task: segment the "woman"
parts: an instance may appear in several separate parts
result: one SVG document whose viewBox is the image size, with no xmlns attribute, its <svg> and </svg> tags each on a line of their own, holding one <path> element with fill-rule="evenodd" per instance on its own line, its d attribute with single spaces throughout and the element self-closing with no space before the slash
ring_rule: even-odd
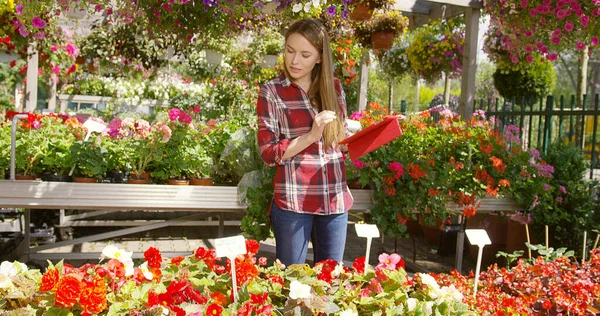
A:
<svg viewBox="0 0 600 316">
<path fill-rule="evenodd" d="M 262 159 L 268 166 L 278 166 L 274 180 L 274 199 L 271 204 L 270 217 L 276 241 L 276 255 L 286 266 L 305 262 L 309 239 L 312 237 L 315 263 L 328 259 L 342 261 L 346 238 L 348 211 L 354 201 L 347 187 L 345 166 L 339 142 L 347 136 L 345 121 L 346 113 L 345 97 L 339 81 L 333 78 L 332 59 L 328 34 L 322 23 L 314 19 L 296 21 L 288 30 L 285 37 L 284 74 L 265 84 L 261 89 L 257 105 L 258 125 L 258 140 Z"/>
</svg>

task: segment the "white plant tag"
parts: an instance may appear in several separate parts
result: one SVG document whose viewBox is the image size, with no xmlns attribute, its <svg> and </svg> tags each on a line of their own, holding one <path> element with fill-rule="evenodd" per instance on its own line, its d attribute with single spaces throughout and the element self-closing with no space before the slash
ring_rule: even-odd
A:
<svg viewBox="0 0 600 316">
<path fill-rule="evenodd" d="M 244 236 L 234 236 L 232 237 L 220 238 L 214 240 L 215 244 L 216 256 L 219 257 L 223 257 L 234 258 L 239 255 L 244 254 L 247 252 L 245 240 Z"/>
<path fill-rule="evenodd" d="M 372 224 L 355 224 L 355 226 L 356 232 L 358 237 L 371 238 L 378 238 L 380 237 L 380 233 L 376 225 Z"/>
<path fill-rule="evenodd" d="M 487 233 L 484 229 L 466 229 L 465 232 L 469 241 L 471 245 L 475 245 L 482 246 L 493 244 L 492 243 Z"/>
</svg>

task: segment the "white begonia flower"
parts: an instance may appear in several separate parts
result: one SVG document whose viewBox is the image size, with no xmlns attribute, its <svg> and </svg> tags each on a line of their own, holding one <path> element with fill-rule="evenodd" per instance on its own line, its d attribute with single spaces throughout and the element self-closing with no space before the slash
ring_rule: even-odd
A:
<svg viewBox="0 0 600 316">
<path fill-rule="evenodd" d="M 296 13 L 300 12 L 302 10 L 303 6 L 301 3 L 298 3 L 294 4 L 294 5 L 292 9 L 293 12 Z"/>
<path fill-rule="evenodd" d="M 130 276 L 134 274 L 134 266 L 132 258 L 133 252 L 128 252 L 122 249 L 120 249 L 115 246 L 111 244 L 106 246 L 103 250 L 101 260 L 105 257 L 115 259 L 119 261 L 124 264 L 126 271 L 126 276 Z"/>
<path fill-rule="evenodd" d="M 0 274 L 0 289 L 8 289 L 14 287 L 13 282 L 12 284 L 11 278 L 3 274 Z"/>
<path fill-rule="evenodd" d="M 463 298 L 463 294 L 459 291 L 456 289 L 454 285 L 449 285 L 451 286 L 445 286 L 441 288 L 438 292 L 439 296 L 438 301 L 437 299 L 436 304 L 440 304 L 444 301 L 447 300 L 451 301 L 462 302 Z"/>
<path fill-rule="evenodd" d="M 153 279 L 153 275 L 149 270 L 148 266 L 148 262 L 144 262 L 138 267 L 140 268 L 142 273 L 147 280 L 151 280 Z"/>
<path fill-rule="evenodd" d="M 350 309 L 346 309 L 346 310 L 341 311 L 339 315 L 342 316 L 358 316 L 358 313 L 355 311 Z"/>
<path fill-rule="evenodd" d="M 434 302 L 428 301 L 429 302 L 425 302 L 426 315 L 431 315 L 433 314 L 432 309 Z"/>
<path fill-rule="evenodd" d="M 22 273 L 28 271 L 28 267 L 24 264 L 20 262 L 16 261 L 12 262 L 7 261 L 3 261 L 0 265 L 0 275 L 4 275 L 8 277 L 16 276 L 17 274 Z"/>
<path fill-rule="evenodd" d="M 344 272 L 343 266 L 343 262 L 340 262 L 331 273 L 331 274 L 333 277 L 337 277 Z"/>
<path fill-rule="evenodd" d="M 406 302 L 408 311 L 411 312 L 416 308 L 418 301 L 417 299 L 413 298 L 408 298 Z"/>
<path fill-rule="evenodd" d="M 290 295 L 289 293 L 290 298 L 294 299 L 298 299 L 298 298 L 302 299 L 311 297 L 311 287 L 296 280 L 293 280 L 290 285 Z"/>
<path fill-rule="evenodd" d="M 308 2 L 304 5 L 303 11 L 304 9 L 304 12 L 308 13 L 310 10 L 311 3 L 310 1 Z"/>
<path fill-rule="evenodd" d="M 426 285 L 431 289 L 439 290 L 439 285 L 435 279 L 431 275 L 427 274 L 419 274 L 420 278 L 421 276 L 422 283 Z"/>
</svg>

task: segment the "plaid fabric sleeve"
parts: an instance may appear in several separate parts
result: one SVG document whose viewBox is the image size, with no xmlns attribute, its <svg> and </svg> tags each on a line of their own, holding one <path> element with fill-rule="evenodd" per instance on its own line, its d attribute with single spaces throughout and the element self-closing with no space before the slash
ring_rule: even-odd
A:
<svg viewBox="0 0 600 316">
<path fill-rule="evenodd" d="M 283 165 L 282 158 L 290 143 L 289 139 L 279 137 L 282 135 L 278 121 L 279 112 L 277 108 L 277 105 L 272 96 L 273 91 L 273 87 L 268 84 L 261 88 L 258 99 L 256 108 L 258 121 L 258 129 L 257 138 L 262 159 L 269 166 Z"/>
</svg>

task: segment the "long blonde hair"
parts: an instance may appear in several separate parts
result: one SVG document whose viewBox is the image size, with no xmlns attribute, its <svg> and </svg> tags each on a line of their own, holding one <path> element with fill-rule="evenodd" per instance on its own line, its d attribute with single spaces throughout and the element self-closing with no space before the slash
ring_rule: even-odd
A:
<svg viewBox="0 0 600 316">
<path fill-rule="evenodd" d="M 311 78 L 311 84 L 308 92 L 311 102 L 318 107 L 319 111 L 328 110 L 336 112 L 336 120 L 326 125 L 323 133 L 325 149 L 332 145 L 340 141 L 345 138 L 345 130 L 342 121 L 342 111 L 338 103 L 338 98 L 334 83 L 332 55 L 330 45 L 329 37 L 325 28 L 319 20 L 315 19 L 304 19 L 296 22 L 290 26 L 286 33 L 285 38 L 286 41 L 291 34 L 298 33 L 308 40 L 321 54 L 321 62 L 316 64 L 312 71 Z M 291 78 L 286 66 L 284 69 L 287 77 Z"/>
</svg>

